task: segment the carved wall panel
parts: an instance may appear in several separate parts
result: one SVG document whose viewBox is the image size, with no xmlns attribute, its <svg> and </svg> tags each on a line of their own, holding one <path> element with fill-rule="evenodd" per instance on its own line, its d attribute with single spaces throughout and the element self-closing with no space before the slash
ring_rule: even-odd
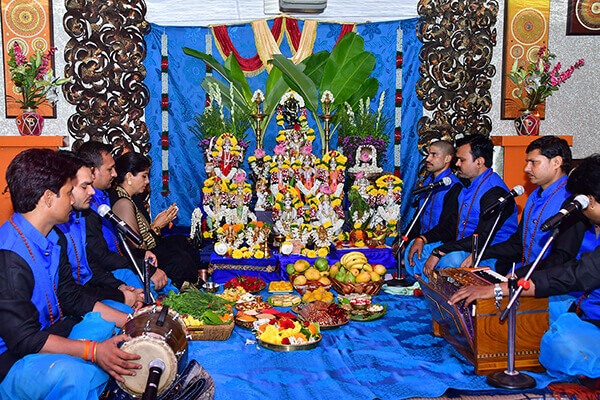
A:
<svg viewBox="0 0 600 400">
<path fill-rule="evenodd" d="M 496 31 L 495 26 L 498 10 L 498 2 L 494 0 L 420 0 L 417 8 L 420 18 L 417 28 L 417 35 L 423 44 L 419 56 L 422 63 L 419 71 L 421 76 L 416 86 L 417 95 L 423 102 L 424 108 L 432 112 L 431 117 L 423 116 L 418 123 L 419 149 L 427 148 L 432 139 L 441 139 L 454 140 L 457 134 L 482 134 L 489 136 L 491 129 L 491 119 L 486 115 L 491 109 L 492 101 L 490 93 L 491 79 L 497 71 L 491 61 L 493 47 L 496 43 Z"/>
<path fill-rule="evenodd" d="M 119 153 L 124 150 L 134 150 L 147 153 L 149 146 L 149 135 L 147 126 L 141 119 L 149 99 L 148 88 L 142 83 L 147 73 L 142 63 L 146 55 L 146 47 L 144 36 L 151 28 L 145 20 L 146 6 L 143 0 L 102 1 L 84 0 L 66 0 L 66 11 L 63 21 L 65 30 L 70 37 L 65 49 L 65 76 L 71 76 L 74 81 L 63 86 L 66 99 L 76 106 L 76 113 L 70 116 L 67 125 L 70 134 L 75 140 L 72 148 L 77 149 L 83 141 L 92 140 L 103 141 L 114 145 Z"/>
</svg>

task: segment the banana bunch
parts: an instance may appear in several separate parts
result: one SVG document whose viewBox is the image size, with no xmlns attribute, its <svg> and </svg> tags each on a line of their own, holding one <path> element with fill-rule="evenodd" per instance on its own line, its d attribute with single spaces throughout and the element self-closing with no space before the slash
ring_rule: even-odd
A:
<svg viewBox="0 0 600 400">
<path fill-rule="evenodd" d="M 340 261 L 330 268 L 330 276 L 333 276 L 337 280 L 342 282 L 359 283 L 363 283 L 380 281 L 382 276 L 386 273 L 386 268 L 382 265 L 377 264 L 371 265 L 368 261 L 367 257 L 362 253 L 358 251 L 354 251 L 343 255 Z"/>
<path fill-rule="evenodd" d="M 365 264 L 369 265 L 366 256 L 362 253 L 357 251 L 353 251 L 344 255 L 341 259 L 340 262 L 342 266 L 349 270 L 353 268 L 357 268 L 362 269 Z"/>
</svg>

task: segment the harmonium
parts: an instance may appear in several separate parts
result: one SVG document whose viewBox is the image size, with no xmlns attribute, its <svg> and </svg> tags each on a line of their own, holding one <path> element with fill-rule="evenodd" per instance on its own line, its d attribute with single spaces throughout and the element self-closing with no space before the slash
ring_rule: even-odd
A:
<svg viewBox="0 0 600 400">
<path fill-rule="evenodd" d="M 508 360 L 508 318 L 501 322 L 499 319 L 501 311 L 497 309 L 494 299 L 477 300 L 465 307 L 463 301 L 452 306 L 447 303 L 450 297 L 463 286 L 476 285 L 490 285 L 507 279 L 488 268 L 469 269 L 457 268 L 434 270 L 428 284 L 417 277 L 432 313 L 434 335 L 445 339 L 455 347 L 475 368 L 475 374 L 486 375 L 492 372 L 507 370 Z M 516 317 L 515 370 L 545 371 L 538 361 L 541 339 L 549 326 L 547 298 L 521 297 Z M 505 296 L 502 300 L 501 310 L 505 309 L 509 299 Z"/>
</svg>

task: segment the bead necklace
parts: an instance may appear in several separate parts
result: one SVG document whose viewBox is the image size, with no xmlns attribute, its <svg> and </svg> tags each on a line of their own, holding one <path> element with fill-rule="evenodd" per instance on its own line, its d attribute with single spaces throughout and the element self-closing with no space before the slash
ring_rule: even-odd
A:
<svg viewBox="0 0 600 400">
<path fill-rule="evenodd" d="M 464 236 L 464 232 L 467 226 L 470 215 L 471 209 L 475 201 L 478 192 L 484 182 L 490 177 L 492 173 L 492 169 L 488 169 L 488 175 L 481 181 L 476 190 L 468 210 L 467 217 L 464 223 L 465 229 L 464 227 L 463 232 L 461 236 L 461 240 Z M 460 216 L 462 211 L 463 205 L 462 203 L 459 211 L 457 225 L 457 231 L 456 235 L 458 239 L 458 237 L 460 226 Z"/>
<path fill-rule="evenodd" d="M 10 222 L 11 224 L 19 234 L 27 248 L 32 259 L 35 264 L 35 258 L 31 249 L 24 235 L 21 231 L 13 221 L 12 217 L 11 215 Z M 47 293 L 44 291 L 49 311 L 49 315 L 51 324 L 52 326 L 54 323 L 54 317 L 52 309 Z M 53 286 L 57 301 L 59 316 L 63 315 L 59 300 L 58 301 L 58 296 L 56 288 L 56 283 L 50 279 L 53 283 Z"/>
<path fill-rule="evenodd" d="M 77 284 L 80 284 L 80 274 L 81 270 L 80 259 L 78 255 L 77 247 L 74 240 L 69 232 L 68 235 L 72 243 L 74 249 L 75 255 L 77 262 Z"/>
<path fill-rule="evenodd" d="M 541 217 L 546 207 L 552 198 L 566 183 L 566 180 L 558 187 L 555 190 L 549 197 L 538 216 L 538 217 L 533 234 L 529 242 L 529 247 L 527 255 L 527 258 L 525 258 L 525 249 L 527 241 L 527 232 L 529 224 L 529 220 L 533 209 L 533 207 L 531 207 L 528 213 L 525 226 L 525 230 L 523 234 L 523 253 L 522 258 L 521 265 L 525 265 L 528 264 L 536 233 L 537 233 Z"/>
</svg>

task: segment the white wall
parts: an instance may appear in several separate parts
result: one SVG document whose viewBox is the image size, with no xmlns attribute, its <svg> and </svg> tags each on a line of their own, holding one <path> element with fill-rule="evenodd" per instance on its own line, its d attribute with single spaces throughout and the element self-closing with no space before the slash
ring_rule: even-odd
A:
<svg viewBox="0 0 600 400">
<path fill-rule="evenodd" d="M 586 65 L 575 73 L 546 103 L 546 118 L 541 124 L 541 134 L 574 135 L 574 158 L 582 158 L 594 152 L 600 152 L 597 142 L 600 138 L 600 116 L 600 36 L 566 36 L 567 0 L 551 0 L 549 46 L 550 50 L 557 55 L 563 66 L 571 65 L 580 58 L 585 58 Z M 500 0 L 501 8 L 498 17 L 497 28 L 498 36 L 493 59 L 497 72 L 493 82 L 491 91 L 494 102 L 490 115 L 493 122 L 493 135 L 515 135 L 512 120 L 500 120 L 501 78 L 502 68 L 501 64 L 504 20 L 503 1 Z M 65 63 L 62 57 L 68 38 L 63 29 L 62 19 L 65 12 L 64 1 L 53 1 L 53 8 L 55 45 L 58 49 L 55 69 L 62 77 Z M 67 119 L 73 113 L 75 108 L 63 99 L 57 104 L 57 119 L 47 119 L 43 135 L 67 135 Z M 18 135 L 13 119 L 6 119 L 0 116 L 0 135 Z M 4 110 L 4 96 L 0 96 L 0 110 Z"/>
</svg>

